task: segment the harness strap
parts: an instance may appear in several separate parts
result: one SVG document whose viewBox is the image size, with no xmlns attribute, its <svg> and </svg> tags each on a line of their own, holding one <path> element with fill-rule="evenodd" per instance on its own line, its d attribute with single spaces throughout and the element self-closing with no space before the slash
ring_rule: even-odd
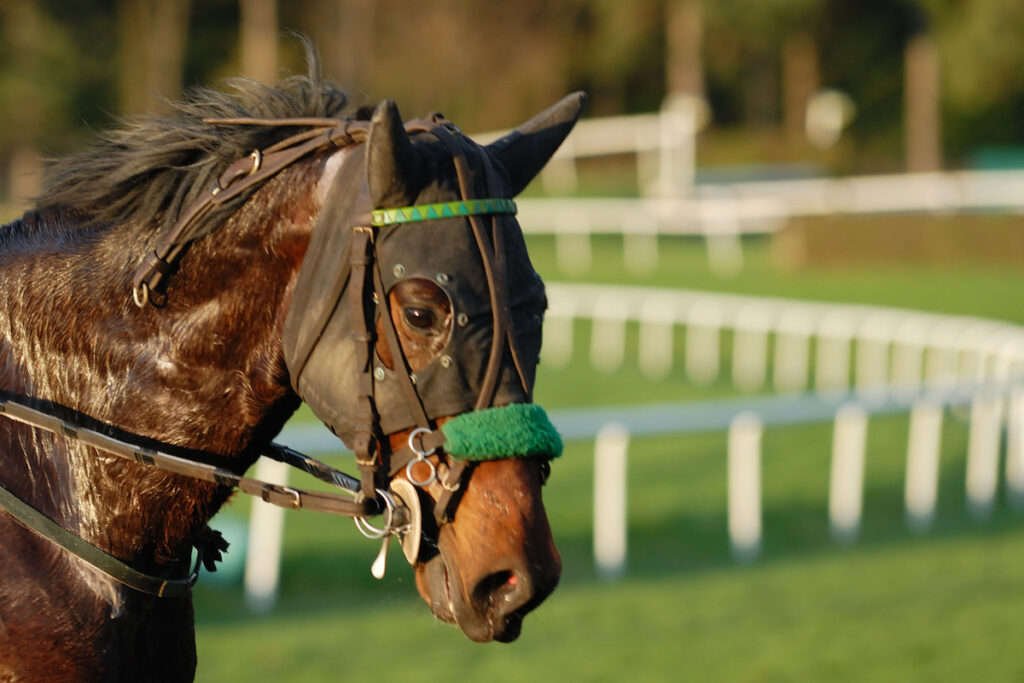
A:
<svg viewBox="0 0 1024 683">
<path fill-rule="evenodd" d="M 152 466 L 181 475 L 239 489 L 244 493 L 262 498 L 265 502 L 291 509 L 310 509 L 343 516 L 360 517 L 378 514 L 379 507 L 374 500 L 355 501 L 332 492 L 312 491 L 274 484 L 236 474 L 227 469 L 193 461 L 156 450 L 137 446 L 89 429 L 74 425 L 62 419 L 11 400 L 0 398 L 0 415 L 82 443 L 127 460 Z M 272 453 L 283 454 L 284 447 L 276 446 L 271 448 Z"/>
<path fill-rule="evenodd" d="M 179 597 L 187 594 L 198 578 L 198 568 L 202 559 L 201 552 L 197 557 L 196 565 L 186 579 L 171 579 L 144 574 L 120 560 L 68 531 L 49 517 L 23 501 L 4 486 L 0 485 L 0 506 L 7 511 L 24 526 L 38 535 L 54 543 L 119 582 L 138 591 L 161 597 Z"/>
<path fill-rule="evenodd" d="M 355 410 L 356 422 L 353 437 L 353 447 L 361 476 L 361 491 L 367 499 L 376 499 L 376 475 L 380 454 L 377 429 L 378 420 L 373 395 L 372 359 L 375 335 L 373 324 L 373 310 L 368 312 L 363 293 L 370 284 L 371 273 L 375 260 L 373 252 L 373 232 L 369 227 L 355 227 L 352 232 L 349 265 L 351 272 L 351 282 L 359 286 L 351 287 L 349 299 L 351 308 L 352 334 L 356 356 L 357 393 Z"/>
</svg>

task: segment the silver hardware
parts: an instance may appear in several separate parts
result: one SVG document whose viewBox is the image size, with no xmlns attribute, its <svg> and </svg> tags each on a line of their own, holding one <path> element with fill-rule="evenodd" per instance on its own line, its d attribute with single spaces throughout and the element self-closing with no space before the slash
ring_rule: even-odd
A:
<svg viewBox="0 0 1024 683">
<path fill-rule="evenodd" d="M 447 273 L 442 273 L 436 274 L 436 279 L 438 283 L 443 285 L 449 283 L 451 278 Z"/>
<path fill-rule="evenodd" d="M 461 327 L 465 327 L 468 323 L 468 316 L 465 312 L 461 312 L 457 315 L 456 320 L 457 324 Z"/>
<path fill-rule="evenodd" d="M 396 264 L 393 268 L 393 273 L 395 277 L 402 277 L 405 272 L 405 267 L 401 264 Z"/>
<path fill-rule="evenodd" d="M 449 355 L 445 354 L 440 357 L 440 363 L 443 368 L 450 368 L 452 364 L 452 359 Z"/>
<path fill-rule="evenodd" d="M 381 539 L 393 532 L 392 524 L 394 520 L 395 512 L 395 502 L 389 493 L 380 489 L 375 490 L 385 502 L 387 516 L 385 524 L 383 528 L 377 528 L 371 525 L 366 519 L 366 517 L 355 517 L 354 522 L 361 533 L 366 537 L 372 539 Z"/>
<path fill-rule="evenodd" d="M 384 368 L 378 366 L 374 371 L 374 377 L 379 381 L 384 380 L 386 375 Z"/>
<path fill-rule="evenodd" d="M 253 161 L 253 165 L 249 172 L 249 176 L 255 173 L 260 169 L 263 159 L 263 154 L 261 150 L 255 149 L 250 155 L 250 157 Z"/>
<path fill-rule="evenodd" d="M 387 553 L 392 536 L 389 534 L 383 538 L 382 546 L 371 566 L 371 573 L 376 579 L 380 580 L 384 578 L 386 569 L 386 559 Z"/>
<path fill-rule="evenodd" d="M 145 307 L 149 300 L 149 287 L 147 283 L 143 282 L 138 286 L 134 287 L 132 291 L 134 302 L 138 308 L 145 308 Z"/>
<path fill-rule="evenodd" d="M 437 480 L 437 471 L 435 466 L 431 461 L 427 460 L 427 456 L 431 455 L 437 450 L 435 448 L 428 451 L 424 451 L 415 444 L 415 438 L 421 434 L 430 434 L 431 430 L 421 427 L 419 427 L 410 432 L 408 439 L 408 448 L 416 455 L 416 459 L 409 462 L 406 467 L 406 476 L 409 481 L 415 485 L 422 488 L 429 486 Z M 419 463 L 424 463 L 428 466 L 429 472 L 429 476 L 423 479 L 418 479 L 413 472 L 413 466 Z"/>
</svg>

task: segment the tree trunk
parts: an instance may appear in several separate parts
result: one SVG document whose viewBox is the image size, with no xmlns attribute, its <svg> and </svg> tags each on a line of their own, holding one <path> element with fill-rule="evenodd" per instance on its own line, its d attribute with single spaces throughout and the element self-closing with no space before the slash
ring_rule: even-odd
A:
<svg viewBox="0 0 1024 683">
<path fill-rule="evenodd" d="M 279 29 L 276 0 L 240 0 L 240 52 L 241 70 L 243 75 L 269 85 L 276 83 L 279 77 L 278 72 L 279 60 L 278 47 Z"/>
<path fill-rule="evenodd" d="M 120 97 L 122 114 L 133 114 L 152 109 L 163 99 L 173 99 L 181 93 L 190 4 L 190 0 L 119 0 L 117 10 L 121 49 L 120 60 Z"/>
<path fill-rule="evenodd" d="M 783 81 L 783 104 L 784 126 L 787 139 L 790 143 L 798 143 L 805 140 L 806 111 L 809 100 L 820 88 L 820 76 L 817 46 L 810 35 L 799 33 L 788 38 L 783 47 L 782 61 Z"/>
<path fill-rule="evenodd" d="M 667 90 L 669 95 L 690 95 L 703 98 L 705 89 L 703 71 L 702 48 L 703 28 L 701 6 L 699 0 L 669 0 L 666 5 L 666 66 Z"/>
<path fill-rule="evenodd" d="M 909 172 L 923 172 L 940 170 L 942 166 L 941 137 L 940 72 L 940 60 L 937 48 L 932 38 L 927 33 L 911 38 L 905 50 L 904 95 L 904 128 L 906 167 Z"/>
</svg>

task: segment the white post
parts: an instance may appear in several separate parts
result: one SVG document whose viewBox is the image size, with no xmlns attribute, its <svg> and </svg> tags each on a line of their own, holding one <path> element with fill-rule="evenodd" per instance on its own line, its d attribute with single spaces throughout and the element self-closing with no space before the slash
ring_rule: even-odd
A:
<svg viewBox="0 0 1024 683">
<path fill-rule="evenodd" d="M 284 525 L 284 509 L 254 498 L 250 515 L 249 538 L 244 576 L 244 589 L 246 603 L 253 612 L 266 613 L 272 609 L 276 601 L 279 579 L 281 551 Z M 261 457 L 256 464 L 256 478 L 283 485 L 287 485 L 288 471 L 287 464 Z"/>
<path fill-rule="evenodd" d="M 646 377 L 657 380 L 666 377 L 671 370 L 674 358 L 673 332 L 675 323 L 672 302 L 666 298 L 652 297 L 644 301 L 641 310 L 641 318 L 638 336 L 639 368 Z"/>
<path fill-rule="evenodd" d="M 626 328 L 625 319 L 628 312 L 628 304 L 623 298 L 616 296 L 606 296 L 595 302 L 593 310 L 591 347 L 590 354 L 592 365 L 600 371 L 608 373 L 616 371 L 622 364 L 624 357 Z"/>
<path fill-rule="evenodd" d="M 821 320 L 818 331 L 815 378 L 815 386 L 818 391 L 824 393 L 845 391 L 849 386 L 851 323 L 842 315 L 828 314 Z"/>
<path fill-rule="evenodd" d="M 762 529 L 761 506 L 761 488 L 760 459 L 762 427 L 760 418 L 752 413 L 742 413 L 733 419 L 728 436 L 728 529 L 733 555 L 738 560 L 744 562 L 753 560 L 760 554 Z"/>
<path fill-rule="evenodd" d="M 624 226 L 623 237 L 623 257 L 626 268 L 632 273 L 640 275 L 648 275 L 656 270 L 658 262 L 658 247 L 657 218 L 652 212 L 642 211 L 632 217 L 633 225 Z"/>
<path fill-rule="evenodd" d="M 1005 471 L 1008 501 L 1016 510 L 1024 510 L 1024 388 L 1016 387 L 1011 394 L 1008 406 L 1007 425 L 1008 434 L 1007 438 L 1006 473 Z"/>
<path fill-rule="evenodd" d="M 594 551 L 595 566 L 598 575 L 607 579 L 617 578 L 625 572 L 627 545 L 626 495 L 627 483 L 627 471 L 626 460 L 629 436 L 624 426 L 618 423 L 610 423 L 600 430 L 595 441 L 594 480 Z"/>
<path fill-rule="evenodd" d="M 556 311 L 549 311 L 545 317 L 543 332 L 543 343 L 541 355 L 542 362 L 547 366 L 554 368 L 562 368 L 569 364 L 572 357 L 575 319 L 571 310 L 564 310 L 563 306 Z"/>
<path fill-rule="evenodd" d="M 912 531 L 921 532 L 926 531 L 932 525 L 937 499 L 943 406 L 930 402 L 922 401 L 915 404 L 912 409 L 910 419 L 904 496 L 906 521 Z"/>
<path fill-rule="evenodd" d="M 717 378 L 719 372 L 721 312 L 715 307 L 698 303 L 687 313 L 687 324 L 685 358 L 687 375 L 697 384 L 708 384 Z"/>
<path fill-rule="evenodd" d="M 743 391 L 752 392 L 761 388 L 764 384 L 767 372 L 767 338 L 771 320 L 768 314 L 762 308 L 747 308 L 738 312 L 735 325 L 732 363 L 734 384 Z"/>
<path fill-rule="evenodd" d="M 852 542 L 858 535 L 862 513 L 864 469 L 868 419 L 865 410 L 856 404 L 848 404 L 841 407 L 837 413 L 834 425 L 830 479 L 829 512 L 830 529 L 833 539 L 842 543 Z"/>
<path fill-rule="evenodd" d="M 983 519 L 988 517 L 993 509 L 998 482 L 999 455 L 1001 418 L 1001 398 L 994 396 L 976 396 L 972 404 L 968 441 L 966 481 L 967 505 L 969 514 L 976 519 Z"/>
<path fill-rule="evenodd" d="M 854 364 L 855 386 L 858 393 L 862 398 L 871 399 L 884 397 L 888 387 L 888 369 L 889 341 L 891 337 L 891 322 L 887 316 L 873 315 L 864 320 L 857 335 L 856 346 L 856 359 Z"/>
<path fill-rule="evenodd" d="M 775 388 L 780 391 L 795 391 L 804 390 L 807 386 L 808 378 L 810 335 L 813 330 L 813 323 L 809 315 L 798 309 L 792 309 L 783 312 L 778 319 L 775 342 L 774 379 Z"/>
<path fill-rule="evenodd" d="M 912 317 L 899 324 L 894 334 L 890 374 L 892 388 L 896 393 L 912 394 L 920 388 L 923 370 L 924 349 L 928 336 L 928 322 L 925 318 Z"/>
<path fill-rule="evenodd" d="M 568 274 L 580 274 L 589 272 L 592 262 L 589 219 L 584 212 L 577 213 L 560 213 L 556 214 L 555 241 L 556 261 L 560 270 Z"/>
</svg>

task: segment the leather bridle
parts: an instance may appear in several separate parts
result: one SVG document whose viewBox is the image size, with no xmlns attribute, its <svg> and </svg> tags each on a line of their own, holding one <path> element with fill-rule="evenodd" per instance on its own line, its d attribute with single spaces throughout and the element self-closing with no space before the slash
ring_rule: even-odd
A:
<svg viewBox="0 0 1024 683">
<path fill-rule="evenodd" d="M 359 411 L 354 450 L 361 475 L 359 480 L 277 443 L 269 445 L 262 454 L 303 470 L 345 492 L 346 496 L 277 485 L 242 476 L 166 444 L 141 446 L 129 439 L 110 437 L 110 429 L 94 429 L 38 400 L 0 395 L 0 414 L 117 456 L 182 475 L 231 487 L 282 507 L 311 509 L 355 518 L 363 535 L 387 540 L 394 534 L 418 547 L 419 501 L 414 489 L 403 485 L 400 493 L 389 484 L 404 469 L 411 484 L 424 489 L 437 479 L 444 491 L 435 502 L 433 514 L 439 527 L 452 520 L 459 490 L 472 465 L 472 458 L 448 456 L 440 468 L 426 458 L 443 447 L 447 437 L 425 413 L 392 321 L 375 251 L 375 231 L 395 218 L 394 212 L 364 209 L 353 223 L 348 258 L 341 266 L 349 269 L 350 299 L 358 357 Z M 190 205 L 135 272 L 132 281 L 132 297 L 139 308 L 157 304 L 187 247 L 201 234 L 202 219 L 213 210 L 255 188 L 286 167 L 317 152 L 365 142 L 369 132 L 369 122 L 313 118 L 267 119 L 205 119 L 214 125 L 309 126 L 305 130 L 231 164 L 204 195 Z M 458 204 L 470 222 L 487 278 L 493 321 L 492 343 L 482 386 L 474 411 L 492 406 L 503 357 L 507 348 L 528 401 L 533 392 L 517 352 L 508 293 L 501 222 L 502 214 L 514 213 L 514 203 L 509 199 L 478 200 L 492 204 L 474 204 L 465 147 L 455 139 L 459 129 L 438 114 L 406 123 L 407 133 L 432 133 L 452 153 L 462 199 Z M 204 547 L 211 556 L 226 548 L 222 540 L 196 539 L 201 555 L 190 575 L 183 580 L 147 576 L 80 539 L 0 485 L 0 505 L 28 527 L 134 589 L 162 596 L 183 595 L 196 580 L 200 560 L 211 570 L 213 561 L 201 557 Z M 375 319 L 382 320 L 385 340 L 400 371 L 398 377 L 417 424 L 402 447 L 392 450 L 380 428 L 372 389 Z M 495 173 L 486 153 L 479 153 L 489 193 L 496 186 Z M 383 528 L 371 526 L 367 518 L 384 514 Z M 414 472 L 419 463 L 426 463 L 428 477 L 418 477 Z M 405 548 L 408 560 L 415 561 L 416 548 Z M 372 302 L 383 307 L 378 317 Z"/>
</svg>

